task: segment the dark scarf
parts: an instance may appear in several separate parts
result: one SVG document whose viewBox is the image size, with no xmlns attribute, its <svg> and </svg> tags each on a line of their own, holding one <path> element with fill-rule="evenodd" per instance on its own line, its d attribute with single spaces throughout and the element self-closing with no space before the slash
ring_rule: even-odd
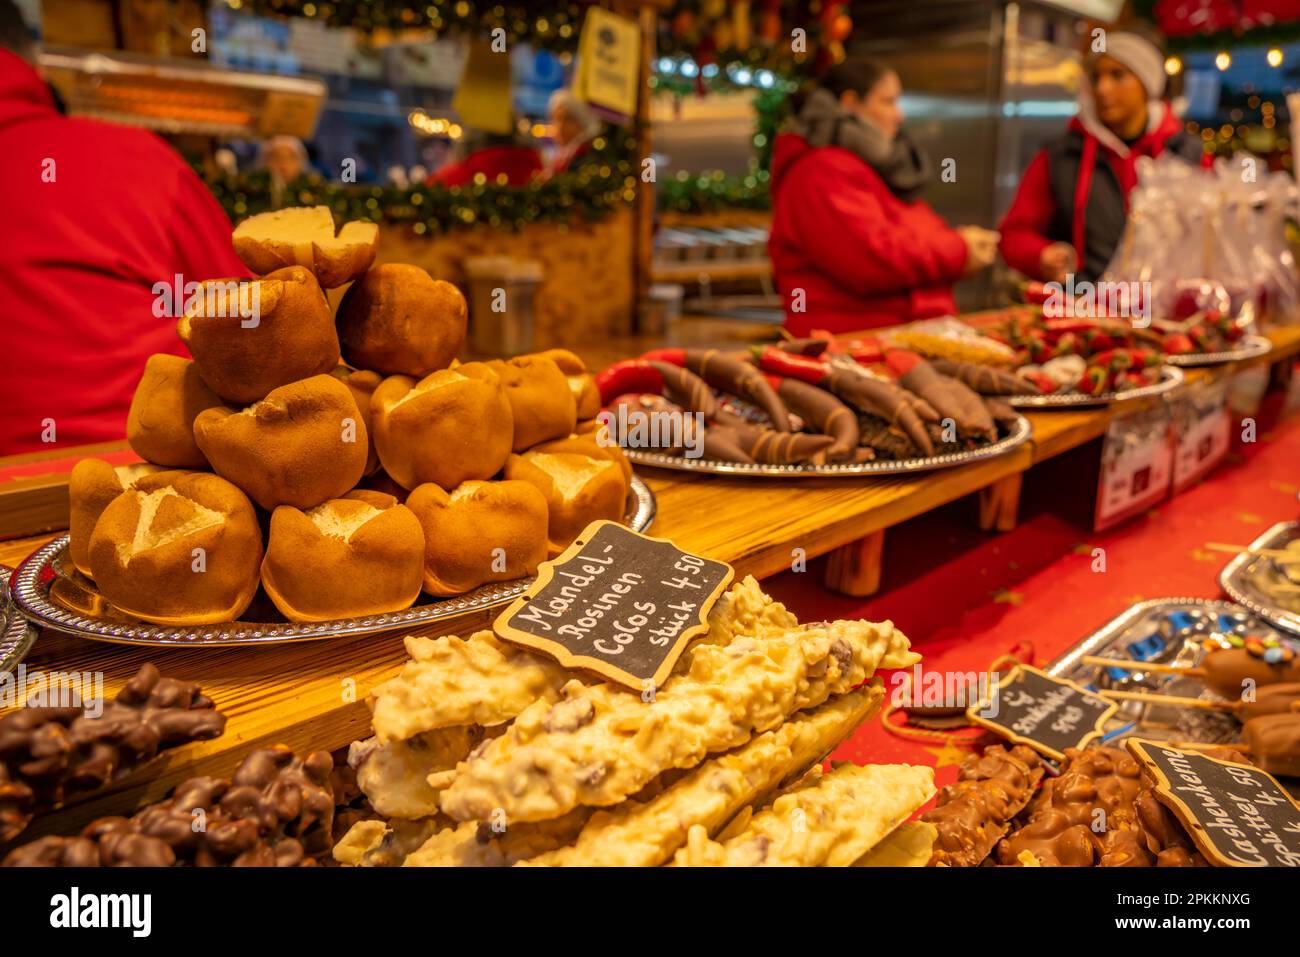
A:
<svg viewBox="0 0 1300 957">
<path fill-rule="evenodd" d="M 810 94 L 791 127 L 812 147 L 838 146 L 851 152 L 863 160 L 877 172 L 896 196 L 907 202 L 916 201 L 931 177 L 931 168 L 928 160 L 902 132 L 891 141 L 874 125 L 842 109 L 833 95 L 825 89 L 817 88 Z"/>
</svg>

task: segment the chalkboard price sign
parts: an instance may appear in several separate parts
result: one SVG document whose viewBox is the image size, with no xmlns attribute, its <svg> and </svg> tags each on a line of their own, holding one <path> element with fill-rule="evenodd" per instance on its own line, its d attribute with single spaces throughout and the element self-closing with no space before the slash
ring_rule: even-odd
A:
<svg viewBox="0 0 1300 957">
<path fill-rule="evenodd" d="M 1123 743 L 1155 783 L 1155 794 L 1183 824 L 1199 850 L 1210 861 L 1221 866 L 1279 866 L 1300 867 L 1300 807 L 1272 775 L 1252 766 L 1227 761 L 1134 737 Z"/>
<path fill-rule="evenodd" d="M 643 535 L 604 519 L 590 524 L 563 554 L 541 566 L 537 581 L 495 620 L 495 632 L 504 639 L 548 654 L 565 666 L 597 672 L 612 681 L 641 692 L 661 686 L 690 638 L 707 628 L 708 611 L 733 578 L 731 566 L 684 552 L 668 541 Z"/>
<path fill-rule="evenodd" d="M 1018 665 L 990 689 L 990 693 L 966 710 L 969 719 L 1015 742 L 1025 744 L 1056 760 L 1063 760 L 1066 748 L 1083 748 L 1094 738 L 1101 735 L 1104 722 L 1118 709 L 1116 704 L 1072 682 L 1056 678 L 1030 666 Z"/>
</svg>

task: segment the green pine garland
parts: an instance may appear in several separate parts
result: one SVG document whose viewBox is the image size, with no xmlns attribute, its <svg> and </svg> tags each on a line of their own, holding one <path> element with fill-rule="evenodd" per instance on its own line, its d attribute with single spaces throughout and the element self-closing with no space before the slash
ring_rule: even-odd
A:
<svg viewBox="0 0 1300 957">
<path fill-rule="evenodd" d="M 633 201 L 636 186 L 630 134 L 618 127 L 593 141 L 593 148 L 577 169 L 520 187 L 489 183 L 453 187 L 420 184 L 408 187 L 354 185 L 327 181 L 314 176 L 300 178 L 286 187 L 280 206 L 328 205 L 338 222 L 361 220 L 411 226 L 417 235 L 441 235 L 460 227 L 483 225 L 517 230 L 532 222 L 568 223 L 577 220 L 594 221 Z M 207 179 L 209 186 L 232 222 L 276 208 L 269 175 L 265 170 Z"/>
<path fill-rule="evenodd" d="M 1201 33 L 1184 36 L 1170 36 L 1166 38 L 1166 47 L 1170 53 L 1227 49 L 1241 45 L 1271 46 L 1288 44 L 1300 41 L 1300 19 L 1291 21 L 1257 26 L 1248 30 L 1226 30 L 1210 33 Z M 1159 25 L 1154 11 L 1158 0 L 1135 0 L 1134 9 L 1136 15 L 1154 25 Z"/>
</svg>

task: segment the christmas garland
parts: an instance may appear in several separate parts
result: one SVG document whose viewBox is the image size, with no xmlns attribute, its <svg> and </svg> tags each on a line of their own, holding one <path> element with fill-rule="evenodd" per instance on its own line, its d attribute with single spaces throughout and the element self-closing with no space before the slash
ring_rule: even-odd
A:
<svg viewBox="0 0 1300 957">
<path fill-rule="evenodd" d="M 755 169 L 743 176 L 728 176 L 720 171 L 692 174 L 683 171 L 660 185 L 659 206 L 661 210 L 682 213 L 710 213 L 733 209 L 768 210 L 771 206 L 768 183 L 769 175 L 765 170 Z"/>
<path fill-rule="evenodd" d="M 1300 41 L 1300 18 L 1289 21 L 1255 25 L 1244 28 L 1180 35 L 1165 34 L 1167 47 L 1170 53 L 1211 50 L 1222 50 L 1241 45 L 1282 45 Z M 1134 7 L 1135 14 L 1160 29 L 1161 25 L 1156 10 L 1159 0 L 1135 0 Z"/>
<path fill-rule="evenodd" d="M 586 4 L 570 3 L 547 3 L 543 12 L 538 12 L 534 3 L 476 3 L 465 0 L 427 0 L 417 4 L 387 0 L 331 0 L 327 2 L 312 0 L 240 0 L 239 4 L 226 3 L 240 11 L 262 16 L 294 16 L 315 20 L 334 27 L 349 27 L 364 33 L 385 30 L 429 29 L 439 33 L 465 33 L 489 39 L 495 29 L 504 29 L 507 43 L 526 42 L 535 47 L 557 52 L 576 52 Z"/>
<path fill-rule="evenodd" d="M 464 186 L 449 187 L 439 184 L 404 187 L 336 183 L 313 176 L 299 177 L 276 196 L 268 172 L 258 171 L 206 178 L 208 185 L 232 222 L 282 206 L 329 206 L 337 222 L 361 220 L 410 226 L 417 235 L 440 235 L 459 228 L 481 225 L 518 230 L 533 222 L 569 223 L 577 220 L 594 221 L 634 201 L 636 188 L 630 136 L 620 128 L 592 141 L 593 148 L 575 170 L 519 187 L 483 181 Z"/>
</svg>

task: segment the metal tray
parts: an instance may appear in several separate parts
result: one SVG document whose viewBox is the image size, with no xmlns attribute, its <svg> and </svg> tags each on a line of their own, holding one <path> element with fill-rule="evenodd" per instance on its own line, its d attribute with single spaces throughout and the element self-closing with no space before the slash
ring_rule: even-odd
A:
<svg viewBox="0 0 1300 957">
<path fill-rule="evenodd" d="M 1255 550 L 1269 548 L 1283 548 L 1291 541 L 1300 537 L 1300 521 L 1277 523 L 1249 544 L 1250 551 L 1242 552 L 1230 560 L 1219 575 L 1219 584 L 1231 598 L 1256 615 L 1283 630 L 1300 636 L 1300 593 L 1296 594 L 1290 606 L 1282 605 L 1264 590 L 1264 585 L 1285 582 L 1285 578 L 1270 559 L 1251 553 Z"/>
<path fill-rule="evenodd" d="M 140 621 L 117 612 L 97 593 L 93 582 L 76 572 L 67 559 L 67 534 L 44 545 L 20 565 L 13 579 L 13 593 L 21 612 L 38 625 L 85 638 L 128 644 L 189 647 L 223 647 L 272 644 L 378 633 L 418 626 L 509 603 L 534 582 L 534 577 L 486 585 L 450 599 L 434 599 L 421 595 L 425 602 L 393 613 L 315 623 L 296 623 L 280 621 L 246 621 L 200 626 L 162 626 Z M 639 477 L 633 476 L 624 521 L 634 530 L 645 531 L 657 515 L 655 496 Z"/>
<path fill-rule="evenodd" d="M 705 459 L 693 459 L 631 449 L 625 450 L 627 456 L 634 464 L 689 472 L 752 477 L 783 478 L 834 478 L 904 474 L 958 466 L 1003 455 L 1025 443 L 1030 438 L 1031 426 L 1027 419 L 1020 415 L 1011 426 L 1007 435 L 988 445 L 968 451 L 902 460 L 883 460 L 860 463 L 841 463 L 821 465 L 800 464 L 747 464 Z"/>
<path fill-rule="evenodd" d="M 1271 340 L 1261 335 L 1248 335 L 1241 339 L 1237 349 L 1211 353 L 1192 353 L 1166 357 L 1164 361 L 1168 365 L 1184 368 L 1206 367 L 1259 357 L 1269 353 L 1273 347 Z"/>
<path fill-rule="evenodd" d="M 1096 407 L 1129 400 L 1166 393 L 1182 383 L 1184 376 L 1181 369 L 1162 364 L 1160 380 L 1153 384 L 1137 388 L 1093 395 L 1076 392 L 1045 395 L 1011 396 L 999 397 L 1017 409 L 1046 410 L 1064 408 L 1074 409 Z"/>
<path fill-rule="evenodd" d="M 0 672 L 6 672 L 17 666 L 36 639 L 37 633 L 15 606 L 10 593 L 9 580 L 13 570 L 0 564 Z"/>
<path fill-rule="evenodd" d="M 1248 609 L 1226 601 L 1176 597 L 1139 602 L 1051 662 L 1044 670 L 1053 676 L 1069 679 L 1091 689 L 1144 690 L 1168 695 L 1219 700 L 1200 680 L 1177 675 L 1135 671 L 1113 676 L 1103 667 L 1083 664 L 1080 659 L 1087 655 L 1125 659 L 1134 658 L 1128 646 L 1158 631 L 1166 645 L 1162 651 L 1144 660 L 1194 666 L 1204 654 L 1199 641 L 1227 631 L 1219 626 L 1224 615 L 1234 623 L 1236 633 L 1250 633 L 1290 640 Z M 1219 743 L 1240 740 L 1240 724 L 1231 714 L 1119 700 L 1119 709 L 1106 725 L 1102 741 L 1109 743 L 1133 734 L 1150 739 Z M 1184 612 L 1197 623 L 1191 629 L 1179 632 L 1159 628 L 1156 622 L 1173 612 Z"/>
</svg>

